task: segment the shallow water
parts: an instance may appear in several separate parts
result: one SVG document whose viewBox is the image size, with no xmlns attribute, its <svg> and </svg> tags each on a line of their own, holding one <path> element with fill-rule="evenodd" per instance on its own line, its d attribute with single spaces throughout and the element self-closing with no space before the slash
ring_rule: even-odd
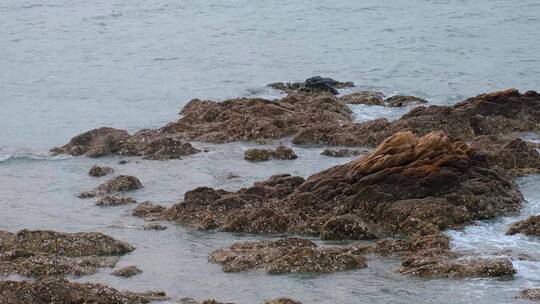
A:
<svg viewBox="0 0 540 304">
<path fill-rule="evenodd" d="M 103 282 L 119 288 L 135 290 L 162 289 L 173 297 L 215 298 L 242 303 L 258 303 L 267 298 L 289 296 L 307 303 L 440 303 L 481 303 L 520 302 L 513 298 L 520 288 L 540 286 L 539 262 L 513 260 L 518 273 L 515 279 L 428 280 L 404 277 L 394 272 L 400 261 L 370 256 L 368 269 L 329 275 L 295 275 L 271 276 L 257 272 L 227 274 L 205 260 L 209 252 L 237 240 L 251 239 L 255 236 L 195 231 L 171 224 L 167 231 L 143 231 L 142 221 L 129 215 L 130 207 L 98 208 L 93 201 L 75 198 L 78 192 L 91 189 L 105 179 L 90 178 L 86 173 L 92 164 L 111 165 L 120 173 L 138 175 L 145 187 L 133 193 L 135 199 L 169 204 L 182 199 L 184 192 L 202 185 L 236 189 L 279 172 L 305 176 L 347 160 L 319 156 L 323 147 L 295 147 L 300 159 L 256 164 L 243 161 L 241 152 L 254 145 L 246 143 L 223 145 L 193 143 L 200 148 L 209 148 L 209 152 L 167 162 L 133 159 L 126 165 L 117 165 L 120 158 L 110 157 L 97 160 L 74 157 L 50 157 L 45 153 L 50 147 L 66 143 L 73 135 L 103 125 L 133 130 L 160 126 L 177 118 L 178 111 L 191 98 L 225 99 L 240 96 L 278 97 L 280 93 L 264 88 L 264 84 L 277 81 L 298 81 L 317 74 L 355 82 L 359 89 L 376 89 L 388 94 L 415 94 L 437 104 L 449 104 L 477 94 L 514 86 L 522 90 L 539 89 L 540 57 L 540 4 L 534 0 L 420 1 L 312 1 L 308 2 L 274 1 L 122 1 L 116 0 L 68 1 L 2 0 L 0 6 L 0 229 L 15 231 L 22 228 L 73 231 L 101 231 L 136 245 L 137 250 L 122 259 L 120 265 L 138 265 L 145 273 L 127 280 L 112 277 L 109 268 L 79 280 Z M 508 224 L 540 211 L 540 177 L 532 176 L 518 180 L 528 202 L 521 215 L 486 222 L 451 233 L 455 249 L 476 251 L 483 255 L 516 256 L 523 253 L 538 261 L 540 244 L 535 238 L 503 235 Z M 408 110 L 351 105 L 358 121 L 381 117 L 396 119 Z"/>
</svg>

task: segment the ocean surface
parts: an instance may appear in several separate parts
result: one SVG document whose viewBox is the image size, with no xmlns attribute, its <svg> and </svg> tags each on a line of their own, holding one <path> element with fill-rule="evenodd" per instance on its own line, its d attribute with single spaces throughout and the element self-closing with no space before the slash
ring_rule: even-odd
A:
<svg viewBox="0 0 540 304">
<path fill-rule="evenodd" d="M 0 229 L 14 231 L 25 228 L 70 231 L 101 231 L 137 246 L 137 250 L 121 259 L 120 265 L 138 265 L 145 273 L 125 280 L 112 276 L 107 268 L 92 276 L 72 279 L 105 283 L 123 290 L 164 289 L 174 301 L 183 297 L 210 298 L 239 303 L 259 303 L 266 299 L 287 296 L 309 303 L 522 303 L 513 297 L 522 288 L 540 286 L 540 239 L 503 235 L 509 224 L 540 211 L 540 175 L 517 180 L 527 200 L 522 215 L 477 223 L 461 231 L 450 231 L 455 249 L 470 250 L 486 256 L 510 256 L 518 272 L 514 279 L 435 280 L 406 277 L 396 273 L 400 261 L 396 258 L 369 257 L 367 269 L 336 274 L 271 276 L 261 272 L 223 273 L 218 265 L 207 263 L 207 253 L 236 241 L 259 238 L 255 236 L 198 231 L 171 224 L 166 231 L 143 231 L 143 221 L 129 215 L 130 207 L 97 208 L 92 200 L 79 200 L 75 194 L 91 189 L 103 181 L 86 175 L 93 164 L 114 166 L 118 174 L 138 175 L 145 187 L 133 193 L 133 198 L 169 205 L 182 199 L 185 192 L 200 185 L 234 190 L 280 172 L 306 176 L 325 168 L 352 160 L 320 156 L 323 147 L 295 147 L 299 159 L 251 164 L 242 159 L 244 150 L 255 145 L 248 143 L 217 145 L 194 142 L 194 146 L 210 150 L 184 159 L 161 162 L 130 158 L 127 165 L 116 164 L 125 158 L 109 157 L 98 159 L 48 155 L 48 149 L 68 142 L 72 136 L 96 127 L 109 126 L 133 131 L 159 126 L 177 119 L 179 110 L 192 98 L 223 100 L 240 96 L 278 98 L 280 93 L 266 88 L 265 84 L 278 81 L 300 81 L 316 74 L 357 83 L 355 90 L 374 89 L 389 94 L 410 94 L 425 98 L 433 104 L 451 104 L 482 93 L 513 87 L 523 90 L 540 90 L 540 2 L 536 0 L 512 1 L 508 0 L 284 1 L 245 1 L 99 0 L 79 1 L 57 0 L 1 0 L 0 5 Z M 352 106 L 358 122 L 380 117 L 395 119 L 411 109 L 394 109 L 372 106 Z M 528 254 L 534 261 L 519 261 L 518 254 Z"/>
</svg>

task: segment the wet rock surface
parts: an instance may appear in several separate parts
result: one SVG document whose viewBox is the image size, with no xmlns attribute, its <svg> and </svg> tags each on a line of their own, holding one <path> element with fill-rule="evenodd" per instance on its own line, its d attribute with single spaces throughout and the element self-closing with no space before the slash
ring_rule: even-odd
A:
<svg viewBox="0 0 540 304">
<path fill-rule="evenodd" d="M 521 291 L 520 292 L 517 296 L 519 298 L 525 299 L 533 301 L 540 301 L 540 288 L 533 288 L 529 289 L 525 289 Z"/>
<path fill-rule="evenodd" d="M 158 223 L 148 223 L 143 226 L 144 231 L 145 230 L 156 230 L 158 231 L 165 230 L 169 227 L 160 224 Z"/>
<path fill-rule="evenodd" d="M 360 91 L 340 96 L 340 100 L 348 104 L 356 104 L 375 105 L 379 105 L 383 106 L 385 97 L 384 93 L 375 91 Z"/>
<path fill-rule="evenodd" d="M 540 236 L 540 215 L 535 215 L 537 216 L 531 216 L 528 218 L 524 220 L 515 223 L 508 229 L 507 234 L 508 235 L 522 234 L 536 236 Z"/>
<path fill-rule="evenodd" d="M 321 152 L 321 155 L 332 157 L 349 157 L 361 155 L 366 154 L 368 154 L 368 151 L 363 151 L 351 149 L 326 149 Z"/>
<path fill-rule="evenodd" d="M 131 245 L 114 239 L 104 234 L 95 232 L 89 233 L 65 233 L 40 230 L 34 231 L 22 230 L 16 233 L 0 231 L 0 273 L 7 274 L 15 273 L 26 276 L 71 275 L 83 275 L 95 273 L 99 267 L 114 267 L 118 261 L 119 257 L 134 250 Z"/>
<path fill-rule="evenodd" d="M 121 277 L 128 278 L 142 273 L 143 271 L 137 267 L 135 266 L 128 266 L 121 268 L 111 273 L 111 275 Z"/>
<path fill-rule="evenodd" d="M 384 100 L 384 105 L 390 107 L 401 107 L 408 106 L 419 105 L 427 103 L 427 100 L 415 96 L 401 95 L 397 95 L 388 98 Z"/>
<path fill-rule="evenodd" d="M 294 273 L 298 272 L 303 273 L 323 273 L 345 271 L 363 268 L 367 267 L 366 260 L 363 256 L 350 253 L 347 247 L 320 247 L 313 243 L 307 240 L 298 238 L 288 238 L 284 239 L 256 241 L 238 243 L 234 244 L 227 248 L 218 250 L 210 254 L 209 261 L 223 265 L 223 271 L 228 272 L 237 272 L 252 269 L 262 269 L 271 274 Z"/>
<path fill-rule="evenodd" d="M 298 158 L 293 149 L 283 146 L 278 146 L 275 150 L 269 149 L 261 149 L 255 148 L 246 150 L 244 154 L 244 159 L 251 161 L 267 161 L 273 159 L 286 160 L 290 160 Z"/>
<path fill-rule="evenodd" d="M 138 178 L 133 176 L 125 175 L 119 175 L 99 185 L 94 191 L 83 192 L 77 197 L 82 198 L 88 198 L 97 196 L 101 195 L 105 195 L 116 192 L 126 192 L 142 188 L 142 184 Z M 105 200 L 107 201 L 115 201 L 114 197 L 111 196 L 110 199 Z"/>
<path fill-rule="evenodd" d="M 277 298 L 279 299 L 275 299 L 264 302 L 264 304 L 302 304 L 301 302 L 288 298 Z"/>
<path fill-rule="evenodd" d="M 143 293 L 127 292 L 122 292 L 110 287 L 100 284 L 71 282 L 64 279 L 50 279 L 39 279 L 35 281 L 0 281 L 0 292 L 2 303 L 9 304 L 78 304 L 82 303 L 117 304 L 139 304 L 148 303 L 154 301 L 166 300 L 167 298 L 164 292 L 147 292 Z"/>
<path fill-rule="evenodd" d="M 105 176 L 105 175 L 114 173 L 115 172 L 113 168 L 109 167 L 102 167 L 95 165 L 93 166 L 92 166 L 88 173 L 90 176 L 99 177 Z"/>
<path fill-rule="evenodd" d="M 294 92 L 317 93 L 325 92 L 332 94 L 338 94 L 337 89 L 340 89 L 350 87 L 354 87 L 354 83 L 350 82 L 342 82 L 335 80 L 331 78 L 324 78 L 320 76 L 315 76 L 305 80 L 304 82 L 288 83 L 279 82 L 270 84 L 268 86 L 274 89 L 282 91 L 289 93 Z"/>
<path fill-rule="evenodd" d="M 410 132 L 400 132 L 386 140 L 370 154 L 344 165 L 339 165 L 310 176 L 307 180 L 287 175 L 278 175 L 235 192 L 202 187 L 186 192 L 184 202 L 150 213 L 148 217 L 172 220 L 202 229 L 217 229 L 226 231 L 256 233 L 301 233 L 313 235 L 330 235 L 334 238 L 362 239 L 390 233 L 409 233 L 431 223 L 440 229 L 463 226 L 473 220 L 494 218 L 499 215 L 517 212 L 521 208 L 522 195 L 504 171 L 490 165 L 476 150 L 461 142 L 452 142 L 443 132 L 435 132 L 418 138 Z M 338 224 L 346 218 L 349 224 Z"/>
<path fill-rule="evenodd" d="M 118 206 L 131 204 L 135 204 L 136 202 L 137 201 L 130 197 L 123 197 L 108 195 L 98 199 L 97 203 L 96 201 L 96 206 L 105 207 Z"/>
</svg>

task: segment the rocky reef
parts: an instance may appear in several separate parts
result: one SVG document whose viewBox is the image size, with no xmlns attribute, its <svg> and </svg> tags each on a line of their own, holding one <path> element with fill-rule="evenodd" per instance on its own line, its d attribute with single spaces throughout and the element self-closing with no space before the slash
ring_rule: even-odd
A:
<svg viewBox="0 0 540 304">
<path fill-rule="evenodd" d="M 22 230 L 16 233 L 0 231 L 0 274 L 18 274 L 26 276 L 75 275 L 83 275 L 95 273 L 99 267 L 114 267 L 118 261 L 119 257 L 134 250 L 131 245 L 114 239 L 104 234 L 95 232 L 89 233 L 65 233 L 40 230 L 34 231 Z"/>
<path fill-rule="evenodd" d="M 154 212 L 138 213 L 144 217 L 167 219 L 194 226 L 201 229 L 217 229 L 227 231 L 255 233 L 301 233 L 320 236 L 331 239 L 372 239 L 383 234 L 408 233 L 431 223 L 440 229 L 465 225 L 472 220 L 493 218 L 502 214 L 513 213 L 519 210 L 523 198 L 509 177 L 497 167 L 492 167 L 478 151 L 462 142 L 454 142 L 442 132 L 433 132 L 419 138 L 410 132 L 400 132 L 388 138 L 370 154 L 344 165 L 336 166 L 313 175 L 306 179 L 287 175 L 274 176 L 265 181 L 257 182 L 251 187 L 232 192 L 203 187 L 186 192 L 184 201 L 167 208 L 148 205 Z"/>
<path fill-rule="evenodd" d="M 99 284 L 70 282 L 64 279 L 59 279 L 47 278 L 34 281 L 0 281 L 0 290 L 1 302 L 7 304 L 77 304 L 81 303 L 112 304 L 142 304 L 154 301 L 167 300 L 165 292 L 147 292 L 143 293 L 127 292 L 122 292 L 110 287 Z"/>
<path fill-rule="evenodd" d="M 209 261 L 223 265 L 223 271 L 228 272 L 235 272 L 244 271 L 250 269 L 263 269 L 270 274 L 295 273 L 324 273 L 344 271 L 363 268 L 367 267 L 366 260 L 363 256 L 349 252 L 349 248 L 341 246 L 329 247 L 320 247 L 310 241 L 299 238 L 284 238 L 286 239 L 256 241 L 236 243 L 227 248 L 218 250 L 210 254 Z"/>
</svg>

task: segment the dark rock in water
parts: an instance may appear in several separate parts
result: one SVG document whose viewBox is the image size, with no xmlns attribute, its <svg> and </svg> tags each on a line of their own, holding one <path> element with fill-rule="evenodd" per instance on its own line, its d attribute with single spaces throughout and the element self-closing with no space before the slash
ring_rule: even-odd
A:
<svg viewBox="0 0 540 304">
<path fill-rule="evenodd" d="M 340 82 L 335 80 L 331 78 L 324 78 L 319 76 L 315 76 L 307 79 L 305 82 L 289 83 L 284 83 L 280 82 L 269 84 L 268 86 L 273 88 L 279 90 L 290 93 L 293 92 L 320 93 L 324 92 L 332 94 L 338 94 L 337 88 L 338 89 L 350 87 L 354 87 L 354 83 L 350 82 Z"/>
<path fill-rule="evenodd" d="M 93 166 L 92 166 L 88 173 L 90 176 L 99 177 L 107 175 L 107 174 L 111 174 L 115 172 L 113 168 L 109 167 L 102 167 L 95 165 Z"/>
<path fill-rule="evenodd" d="M 111 275 L 121 277 L 128 278 L 142 273 L 143 271 L 137 267 L 135 266 L 128 266 L 119 269 L 111 273 Z"/>
<path fill-rule="evenodd" d="M 526 142 L 521 139 L 517 138 L 506 137 L 498 135 L 490 135 L 488 136 L 477 136 L 469 143 L 474 147 L 481 151 L 491 166 L 498 166 L 506 170 L 513 176 L 522 176 L 532 174 L 540 173 L 540 155 L 535 144 Z"/>
<path fill-rule="evenodd" d="M 356 92 L 345 95 L 340 97 L 339 99 L 344 102 L 348 104 L 356 104 L 375 105 L 385 106 L 384 100 L 385 96 L 382 92 L 372 91 L 359 91 L 361 92 Z"/>
<path fill-rule="evenodd" d="M 131 211 L 134 216 L 143 217 L 150 217 L 154 215 L 158 215 L 165 210 L 166 210 L 166 208 L 162 206 L 153 204 L 147 201 L 140 204 L 135 208 Z"/>
<path fill-rule="evenodd" d="M 540 301 L 540 288 L 533 288 L 531 289 L 525 289 L 521 291 L 520 292 L 517 296 L 517 298 L 528 299 L 526 300 L 536 301 Z"/>
<path fill-rule="evenodd" d="M 506 234 L 509 235 L 522 234 L 536 236 L 540 236 L 540 214 L 535 216 L 531 216 L 524 220 L 514 223 L 508 230 Z"/>
<path fill-rule="evenodd" d="M 129 161 L 125 160 L 121 160 L 123 161 L 119 161 L 118 164 L 123 165 L 127 164 Z"/>
<path fill-rule="evenodd" d="M 15 273 L 26 276 L 71 275 L 83 275 L 95 273 L 99 267 L 114 267 L 118 261 L 118 256 L 130 252 L 135 249 L 130 245 L 100 233 L 63 233 L 51 231 L 34 231 L 22 230 L 16 233 L 0 231 L 0 273 L 7 274 Z"/>
<path fill-rule="evenodd" d="M 98 157 L 111 154 L 118 149 L 121 143 L 129 137 L 128 131 L 104 127 L 102 128 L 96 129 L 86 132 L 75 137 L 65 146 L 52 149 L 51 152 L 57 154 L 68 154 L 77 156 L 80 155 L 86 155 L 90 157 Z"/>
<path fill-rule="evenodd" d="M 365 154 L 367 154 L 367 151 L 363 151 L 348 149 L 325 149 L 321 154 L 321 155 L 333 157 L 350 157 Z"/>
<path fill-rule="evenodd" d="M 264 304 L 302 304 L 301 302 L 288 298 L 277 298 L 279 299 L 275 299 L 264 302 Z"/>
<path fill-rule="evenodd" d="M 411 233 L 430 223 L 439 229 L 464 226 L 474 220 L 493 218 L 503 214 L 516 213 L 520 209 L 523 197 L 510 178 L 500 168 L 492 167 L 476 150 L 461 142 L 452 142 L 443 132 L 434 132 L 418 138 L 410 132 L 400 132 L 388 138 L 370 154 L 343 165 L 338 165 L 313 175 L 306 179 L 284 175 L 278 175 L 235 192 L 202 188 L 187 192 L 184 201 L 162 211 L 153 213 L 148 217 L 181 222 L 198 228 L 253 233 L 302 233 L 319 236 L 324 231 L 333 238 L 363 237 L 361 227 L 365 228 L 366 235 L 377 234 Z M 342 219 L 345 214 L 354 228 L 328 221 L 335 218 Z"/>
<path fill-rule="evenodd" d="M 249 149 L 244 152 L 244 159 L 250 161 L 267 161 L 271 159 L 274 152 L 270 149 L 262 149 L 252 148 L 254 149 Z"/>
<path fill-rule="evenodd" d="M 111 287 L 99 284 L 89 283 L 77 283 L 62 279 L 47 278 L 34 281 L 0 281 L 0 294 L 2 297 L 2 303 L 9 304 L 73 304 L 77 303 L 116 304 L 139 304 L 148 303 L 152 301 L 159 301 L 168 299 L 164 292 L 147 292 L 143 293 L 127 292 L 121 292 Z"/>
<path fill-rule="evenodd" d="M 143 226 L 144 230 L 165 230 L 169 227 L 156 223 L 153 222 L 151 223 L 146 224 Z"/>
<path fill-rule="evenodd" d="M 102 207 L 117 206 L 131 204 L 137 203 L 135 202 L 137 201 L 130 197 L 121 197 L 108 195 L 99 199 L 96 203 L 96 205 Z"/>
<path fill-rule="evenodd" d="M 228 303 L 220 302 L 218 301 L 213 299 L 209 299 L 201 301 L 196 301 L 195 299 L 191 298 L 183 298 L 177 303 L 182 304 L 235 304 L 233 303 Z"/>
<path fill-rule="evenodd" d="M 297 158 L 297 156 L 292 149 L 284 146 L 280 146 L 275 149 L 277 150 L 267 149 L 259 149 L 255 148 L 246 150 L 244 154 L 244 159 L 251 161 L 267 161 L 273 158 L 283 160 L 292 160 Z"/>
<path fill-rule="evenodd" d="M 271 274 L 277 274 L 297 272 L 306 273 L 323 273 L 345 271 L 367 267 L 366 260 L 363 256 L 349 253 L 347 247 L 319 247 L 315 244 L 307 240 L 298 238 L 286 238 L 286 239 L 254 241 L 239 243 L 234 244 L 227 248 L 218 250 L 210 254 L 209 261 L 223 265 L 223 271 L 228 272 L 235 272 L 244 271 L 250 269 L 263 269 Z"/>
<path fill-rule="evenodd" d="M 142 184 L 137 177 L 126 175 L 120 175 L 116 177 L 98 186 L 98 187 L 95 191 L 99 194 L 108 194 L 114 192 L 123 192 L 130 191 L 142 188 Z"/>
<path fill-rule="evenodd" d="M 419 105 L 427 103 L 427 101 L 421 98 L 413 96 L 396 95 L 389 98 L 385 99 L 383 104 L 389 107 L 402 107 L 415 105 Z"/>
</svg>

